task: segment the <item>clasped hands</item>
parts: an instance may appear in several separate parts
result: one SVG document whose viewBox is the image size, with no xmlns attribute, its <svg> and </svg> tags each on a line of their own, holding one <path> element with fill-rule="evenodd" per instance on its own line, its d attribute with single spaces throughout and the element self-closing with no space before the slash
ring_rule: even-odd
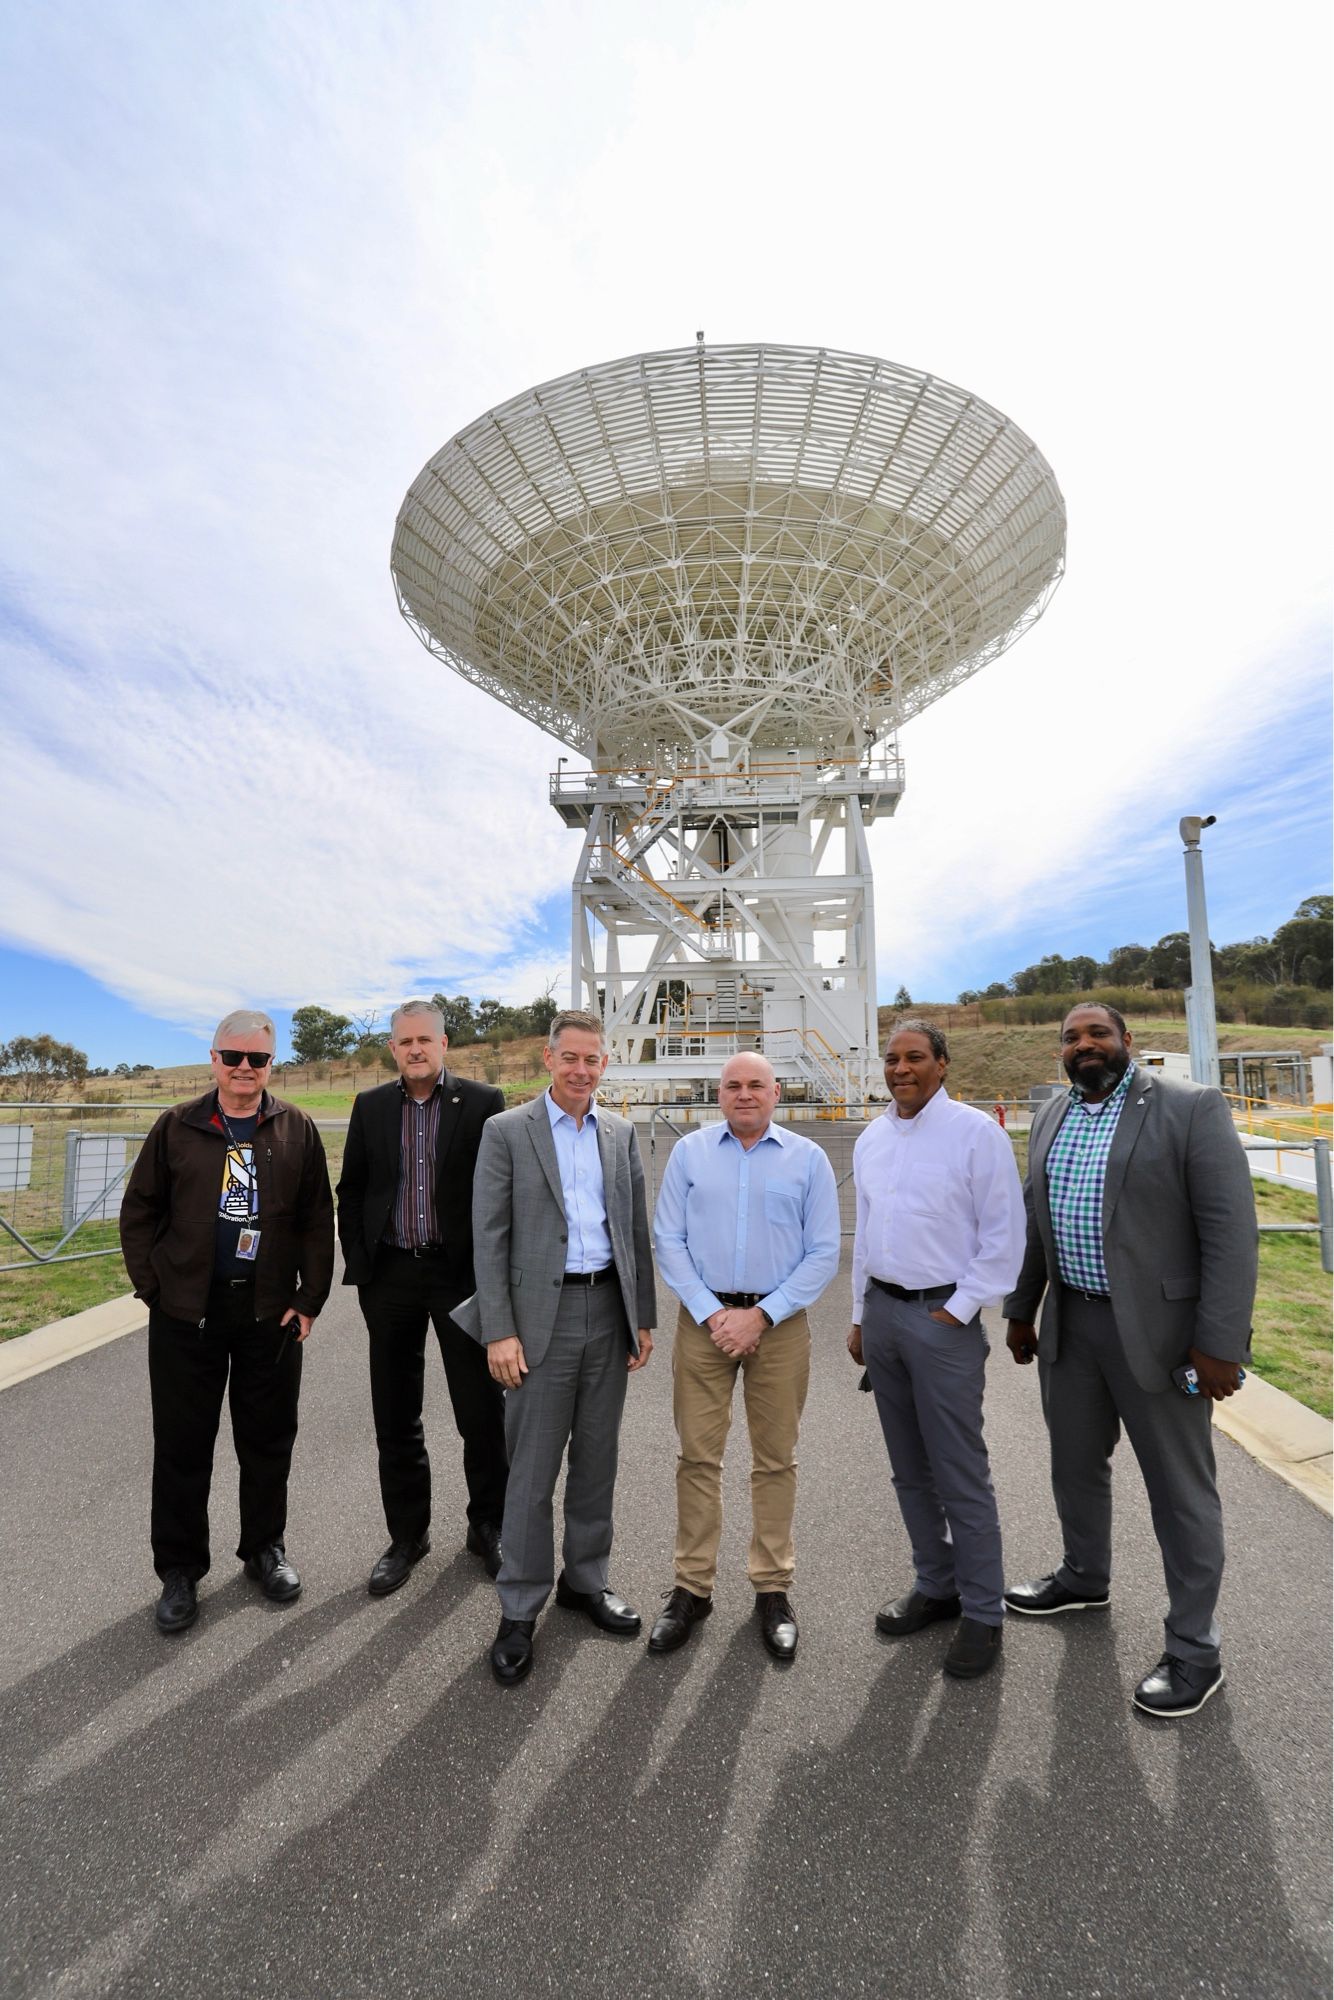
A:
<svg viewBox="0 0 1334 2000">
<path fill-rule="evenodd" d="M 723 1307 L 708 1317 L 705 1323 L 715 1346 L 722 1352 L 732 1358 L 743 1359 L 755 1351 L 768 1324 L 759 1308 Z"/>
</svg>

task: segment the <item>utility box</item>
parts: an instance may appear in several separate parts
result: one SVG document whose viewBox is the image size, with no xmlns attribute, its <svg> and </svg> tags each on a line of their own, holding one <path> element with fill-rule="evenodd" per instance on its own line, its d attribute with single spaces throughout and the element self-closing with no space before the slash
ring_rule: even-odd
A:
<svg viewBox="0 0 1334 2000">
<path fill-rule="evenodd" d="M 1156 1051 L 1143 1049 L 1135 1052 L 1135 1062 L 1140 1068 L 1157 1070 L 1170 1080 L 1191 1081 L 1191 1063 L 1189 1054 L 1177 1051 Z"/>
<path fill-rule="evenodd" d="M 0 1193 L 26 1191 L 30 1185 L 33 1147 L 34 1127 L 30 1125 L 7 1125 L 0 1125 Z"/>
<path fill-rule="evenodd" d="M 91 1222 L 118 1220 L 123 1192 L 128 1143 L 124 1136 L 94 1135 L 74 1131 L 67 1134 L 62 1226 L 66 1231 L 81 1219 Z"/>
</svg>

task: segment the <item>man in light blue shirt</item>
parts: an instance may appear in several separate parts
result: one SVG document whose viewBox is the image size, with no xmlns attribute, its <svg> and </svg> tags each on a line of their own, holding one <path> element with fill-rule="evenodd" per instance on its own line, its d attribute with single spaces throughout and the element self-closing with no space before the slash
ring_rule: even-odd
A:
<svg viewBox="0 0 1334 2000">
<path fill-rule="evenodd" d="M 681 1301 L 673 1354 L 674 1416 L 679 1439 L 675 1584 L 649 1638 L 650 1651 L 669 1652 L 687 1641 L 695 1623 L 710 1612 L 722 1521 L 721 1470 L 737 1373 L 741 1372 L 752 1453 L 753 1528 L 748 1565 L 765 1646 L 777 1658 L 794 1657 L 799 1633 L 789 1597 L 794 1571 L 793 1525 L 796 1495 L 796 1442 L 809 1379 L 810 1335 L 807 1312 L 836 1273 L 841 1243 L 837 1191 L 831 1164 L 821 1147 L 771 1122 L 781 1091 L 771 1066 L 761 1055 L 732 1056 L 722 1071 L 718 1097 L 726 1123 L 701 1127 L 678 1142 L 670 1157 L 657 1204 L 655 1239 L 660 1272 Z"/>
</svg>

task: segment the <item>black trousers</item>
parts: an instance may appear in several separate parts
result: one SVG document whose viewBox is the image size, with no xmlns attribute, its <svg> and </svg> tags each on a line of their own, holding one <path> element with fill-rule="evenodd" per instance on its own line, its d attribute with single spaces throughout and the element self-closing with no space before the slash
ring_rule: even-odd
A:
<svg viewBox="0 0 1334 2000">
<path fill-rule="evenodd" d="M 297 1430 L 302 1350 L 296 1339 L 284 1336 L 276 1319 L 255 1320 L 253 1288 L 217 1288 L 210 1294 L 204 1325 L 174 1319 L 153 1308 L 149 1320 L 149 1370 L 154 1436 L 151 1531 L 154 1565 L 159 1576 L 176 1567 L 198 1580 L 210 1567 L 208 1507 L 214 1450 L 225 1389 L 228 1393 L 233 1437 L 239 1468 L 240 1536 L 236 1552 L 242 1561 L 285 1536 L 289 1468 Z"/>
<path fill-rule="evenodd" d="M 390 1539 L 421 1539 L 431 1519 L 431 1478 L 422 1417 L 427 1327 L 435 1326 L 456 1426 L 463 1443 L 463 1465 L 468 1494 L 468 1522 L 501 1526 L 509 1467 L 505 1443 L 503 1391 L 489 1374 L 485 1351 L 450 1319 L 449 1310 L 462 1296 L 442 1280 L 438 1263 L 381 1245 L 372 1282 L 357 1289 L 369 1336 L 370 1377 L 382 1497 Z"/>
</svg>

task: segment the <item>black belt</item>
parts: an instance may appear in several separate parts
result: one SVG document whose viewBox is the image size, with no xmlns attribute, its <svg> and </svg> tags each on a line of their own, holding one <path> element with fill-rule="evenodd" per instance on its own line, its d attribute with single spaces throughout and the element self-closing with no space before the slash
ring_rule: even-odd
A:
<svg viewBox="0 0 1334 2000">
<path fill-rule="evenodd" d="M 917 1289 L 907 1289 L 895 1283 L 882 1280 L 868 1274 L 869 1282 L 885 1293 L 903 1302 L 935 1302 L 951 1296 L 958 1288 L 953 1284 Z"/>
<path fill-rule="evenodd" d="M 1110 1294 L 1105 1292 L 1090 1291 L 1080 1287 L 1069 1285 L 1062 1280 L 1062 1289 L 1086 1301 L 1106 1303 L 1110 1303 Z"/>
<path fill-rule="evenodd" d="M 387 1242 L 384 1247 L 398 1254 L 419 1259 L 431 1259 L 443 1257 L 448 1254 L 445 1244 L 436 1243 L 414 1246 L 401 1246 Z"/>
<path fill-rule="evenodd" d="M 614 1263 L 600 1269 L 587 1272 L 566 1272 L 563 1277 L 562 1284 L 592 1288 L 613 1279 L 616 1274 Z"/>
<path fill-rule="evenodd" d="M 755 1309 L 768 1294 L 756 1294 L 718 1291 L 715 1295 L 724 1307 L 748 1310 Z"/>
<path fill-rule="evenodd" d="M 215 1290 L 229 1290 L 254 1288 L 255 1278 L 253 1274 L 239 1277 L 225 1277 L 214 1275 L 211 1288 Z"/>
</svg>

